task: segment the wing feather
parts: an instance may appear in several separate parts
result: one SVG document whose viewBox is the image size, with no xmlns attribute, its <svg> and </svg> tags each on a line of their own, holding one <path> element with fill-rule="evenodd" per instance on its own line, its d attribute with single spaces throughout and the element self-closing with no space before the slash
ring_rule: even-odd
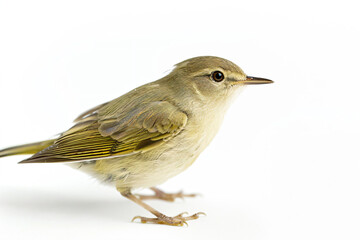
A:
<svg viewBox="0 0 360 240">
<path fill-rule="evenodd" d="M 68 162 L 94 160 L 117 156 L 132 154 L 149 150 L 176 136 L 185 126 L 187 122 L 187 115 L 168 102 L 164 101 L 157 101 L 144 104 L 125 112 L 120 112 L 117 116 L 113 116 L 104 119 L 96 109 L 96 113 L 89 111 L 83 114 L 78 123 L 60 136 L 53 145 L 34 155 L 30 158 L 23 161 L 20 163 L 49 162 Z M 86 113 L 90 115 L 90 120 L 87 120 Z M 96 115 L 96 120 L 93 119 Z"/>
</svg>

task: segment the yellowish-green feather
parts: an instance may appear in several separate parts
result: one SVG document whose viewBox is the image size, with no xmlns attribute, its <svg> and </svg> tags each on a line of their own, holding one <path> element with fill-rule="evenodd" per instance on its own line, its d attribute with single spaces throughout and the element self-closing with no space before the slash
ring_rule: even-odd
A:
<svg viewBox="0 0 360 240">
<path fill-rule="evenodd" d="M 16 146 L 4 149 L 0 151 L 0 157 L 10 156 L 13 155 L 30 154 L 34 154 L 48 147 L 54 143 L 55 139 L 50 139 L 52 140 L 49 140 L 38 142 L 27 144 Z"/>
</svg>

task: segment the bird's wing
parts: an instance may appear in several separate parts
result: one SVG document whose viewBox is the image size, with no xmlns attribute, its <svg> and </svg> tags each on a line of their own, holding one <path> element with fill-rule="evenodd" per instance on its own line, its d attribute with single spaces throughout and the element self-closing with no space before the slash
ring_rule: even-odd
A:
<svg viewBox="0 0 360 240">
<path fill-rule="evenodd" d="M 112 117 L 103 118 L 99 115 L 97 120 L 93 120 L 94 116 L 90 116 L 90 120 L 83 119 L 77 124 L 66 132 L 52 145 L 20 163 L 70 162 L 79 161 L 97 160 L 115 156 L 127 155 L 145 151 L 154 148 L 177 135 L 183 129 L 187 122 L 187 115 L 176 107 L 168 102 L 164 101 L 158 101 L 140 105 L 125 113 L 123 112 L 116 117 L 113 114 Z"/>
</svg>

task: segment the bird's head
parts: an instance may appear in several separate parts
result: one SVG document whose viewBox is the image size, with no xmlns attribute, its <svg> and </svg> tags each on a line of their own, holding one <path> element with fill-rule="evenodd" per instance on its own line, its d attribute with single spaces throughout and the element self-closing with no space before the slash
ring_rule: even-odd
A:
<svg viewBox="0 0 360 240">
<path fill-rule="evenodd" d="M 273 81 L 267 79 L 247 76 L 240 67 L 230 61 L 222 58 L 210 56 L 203 56 L 192 58 L 176 64 L 174 69 L 166 78 L 168 82 L 179 96 L 184 96 L 189 101 L 195 101 L 207 103 L 213 103 L 217 102 L 221 104 L 223 102 L 228 102 L 229 98 L 231 100 L 237 91 L 246 85 L 253 84 L 261 84 L 272 83 Z"/>
</svg>

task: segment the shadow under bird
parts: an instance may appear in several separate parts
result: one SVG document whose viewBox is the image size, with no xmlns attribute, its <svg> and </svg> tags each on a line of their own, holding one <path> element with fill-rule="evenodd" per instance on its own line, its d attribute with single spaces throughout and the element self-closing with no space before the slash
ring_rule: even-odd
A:
<svg viewBox="0 0 360 240">
<path fill-rule="evenodd" d="M 183 213 L 173 217 L 166 216 L 142 201 L 148 199 L 158 199 L 172 201 L 178 197 L 191 197 L 195 194 L 168 194 L 155 187 L 188 168 L 208 145 L 217 133 L 225 113 L 232 101 L 244 86 L 250 84 L 261 84 L 272 83 L 271 80 L 247 76 L 237 65 L 223 58 L 206 56 L 189 59 L 175 65 L 174 69 L 167 76 L 139 87 L 113 100 L 95 107 L 80 115 L 75 121 L 75 125 L 61 134 L 58 138 L 9 148 L 0 151 L 0 157 L 19 154 L 35 154 L 19 163 L 48 163 L 63 162 L 75 168 L 86 172 L 103 182 L 112 183 L 122 195 L 154 214 L 155 218 L 139 217 L 134 217 L 144 223 L 154 223 L 181 226 L 189 220 L 197 219 L 201 212 L 185 217 Z M 154 191 L 154 195 L 138 195 L 132 194 L 132 190 L 138 188 L 149 188 Z"/>
</svg>

